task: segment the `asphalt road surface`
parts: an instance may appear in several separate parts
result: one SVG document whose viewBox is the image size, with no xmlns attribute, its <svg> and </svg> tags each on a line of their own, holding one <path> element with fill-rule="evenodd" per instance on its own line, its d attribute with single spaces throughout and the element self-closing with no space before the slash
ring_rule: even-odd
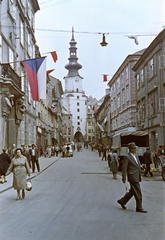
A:
<svg viewBox="0 0 165 240">
<path fill-rule="evenodd" d="M 0 239 L 9 240 L 114 240 L 165 240 L 165 183 L 160 177 L 154 178 L 143 178 L 144 180 L 141 184 L 143 196 L 143 206 L 148 212 L 147 214 L 135 212 L 135 200 L 132 198 L 124 211 L 116 201 L 125 194 L 125 187 L 121 180 L 121 173 L 118 174 L 118 180 L 113 179 L 106 162 L 101 160 L 96 153 L 83 148 L 83 152 L 74 152 L 74 157 L 68 158 L 61 158 L 39 175 L 32 179 L 33 188 L 31 192 L 26 192 L 26 198 L 16 202 L 16 191 L 11 189 L 0 194 Z"/>
</svg>

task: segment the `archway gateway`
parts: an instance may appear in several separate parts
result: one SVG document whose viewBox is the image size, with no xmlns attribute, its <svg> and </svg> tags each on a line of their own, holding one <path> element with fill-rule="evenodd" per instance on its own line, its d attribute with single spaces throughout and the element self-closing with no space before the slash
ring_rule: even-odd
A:
<svg viewBox="0 0 165 240">
<path fill-rule="evenodd" d="M 79 131 L 77 131 L 74 136 L 75 141 L 77 142 L 81 142 L 83 139 L 83 134 Z"/>
</svg>

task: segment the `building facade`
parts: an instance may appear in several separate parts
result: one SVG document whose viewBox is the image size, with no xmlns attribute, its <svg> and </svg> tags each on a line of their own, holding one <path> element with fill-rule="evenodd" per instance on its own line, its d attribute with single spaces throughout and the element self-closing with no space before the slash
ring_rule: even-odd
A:
<svg viewBox="0 0 165 240">
<path fill-rule="evenodd" d="M 94 114 L 93 106 L 97 103 L 97 99 L 92 97 L 93 96 L 89 96 L 87 99 L 87 111 L 86 126 L 86 135 L 85 139 L 89 141 L 95 141 L 95 122 L 94 118 L 95 112 Z"/>
<path fill-rule="evenodd" d="M 135 53 L 127 56 L 127 57 L 118 69 L 109 82 L 108 85 L 110 89 L 110 95 L 111 101 L 110 105 L 111 111 L 111 140 L 113 136 L 114 135 L 124 131 L 135 131 L 136 129 L 136 87 L 134 75 L 135 75 L 133 70 L 132 69 L 136 62 L 137 62 L 144 51 L 145 50 L 141 50 L 141 51 Z"/>
<path fill-rule="evenodd" d="M 73 142 L 74 138 L 73 137 L 73 131 L 72 118 L 72 114 L 67 111 L 64 107 L 62 107 L 63 121 L 63 134 L 64 142 L 65 144 Z"/>
<path fill-rule="evenodd" d="M 35 57 L 35 44 L 36 42 L 34 34 L 34 18 L 35 14 L 39 9 L 38 0 L 32 0 L 22 1 L 20 0 L 8 0 L 4 1 L 0 1 L 0 110 L 0 134 L 1 132 L 0 141 L 0 146 L 9 148 L 14 142 L 19 147 L 23 144 L 31 145 L 31 144 L 36 142 L 36 107 L 35 102 L 32 101 L 29 85 L 27 79 L 22 62 L 23 60 Z"/>
<path fill-rule="evenodd" d="M 148 132 L 150 137 L 150 144 L 151 150 L 153 154 L 157 152 L 158 145 L 165 145 L 165 28 L 157 36 L 145 51 L 142 55 L 138 62 L 137 62 L 133 68 L 135 72 L 136 86 L 136 92 L 137 104 L 136 102 L 137 113 L 136 117 L 137 123 L 137 130 L 143 130 Z"/>
<path fill-rule="evenodd" d="M 66 110 L 70 113 L 72 114 L 72 122 L 74 130 L 73 129 L 74 135 L 74 139 L 77 141 L 82 141 L 86 134 L 86 102 L 87 98 L 84 91 L 83 92 L 82 81 L 83 79 L 79 74 L 78 70 L 82 68 L 82 66 L 76 61 L 78 60 L 77 55 L 77 51 L 76 44 L 77 44 L 74 38 L 74 32 L 72 29 L 72 38 L 70 42 L 70 46 L 69 50 L 70 50 L 69 62 L 65 67 L 68 71 L 68 73 L 66 77 L 64 77 L 65 81 L 65 90 L 63 96 L 63 105 Z"/>
</svg>

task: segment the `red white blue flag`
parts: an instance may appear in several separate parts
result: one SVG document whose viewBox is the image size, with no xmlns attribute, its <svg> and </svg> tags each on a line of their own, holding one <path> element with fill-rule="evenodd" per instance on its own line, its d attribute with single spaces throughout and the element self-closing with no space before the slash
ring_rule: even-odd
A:
<svg viewBox="0 0 165 240">
<path fill-rule="evenodd" d="M 46 57 L 40 57 L 42 58 L 38 58 L 26 60 L 23 61 L 23 64 L 25 68 L 27 74 L 28 80 L 30 87 L 33 100 L 34 101 L 38 101 L 41 99 L 46 99 Z"/>
<path fill-rule="evenodd" d="M 54 108 L 58 106 L 58 103 L 53 103 L 51 107 L 52 109 L 56 109 Z"/>
<path fill-rule="evenodd" d="M 59 101 L 61 97 L 58 97 L 53 100 Z"/>
</svg>

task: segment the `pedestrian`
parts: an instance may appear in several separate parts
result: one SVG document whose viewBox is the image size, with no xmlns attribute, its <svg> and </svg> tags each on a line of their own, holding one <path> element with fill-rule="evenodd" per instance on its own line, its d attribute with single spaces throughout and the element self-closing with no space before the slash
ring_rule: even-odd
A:
<svg viewBox="0 0 165 240">
<path fill-rule="evenodd" d="M 91 147 L 91 151 L 93 151 L 94 146 L 92 142 Z"/>
<path fill-rule="evenodd" d="M 159 145 L 159 147 L 157 151 L 157 156 L 159 156 L 159 152 L 162 148 L 162 145 Z"/>
<path fill-rule="evenodd" d="M 108 165 L 110 168 L 110 163 L 112 159 L 112 148 L 109 149 L 108 158 Z"/>
<path fill-rule="evenodd" d="M 102 145 L 98 144 L 98 149 L 99 157 L 101 157 L 101 146 Z"/>
<path fill-rule="evenodd" d="M 128 192 L 120 199 L 117 201 L 121 206 L 124 209 L 126 209 L 125 205 L 126 205 L 129 200 L 134 196 L 136 201 L 136 211 L 139 212 L 143 213 L 147 213 L 147 211 L 143 209 L 142 204 L 142 195 L 140 186 L 141 178 L 141 168 L 139 159 L 135 156 L 136 150 L 137 152 L 136 146 L 134 142 L 128 144 L 129 152 L 124 158 L 122 169 L 122 180 L 125 185 L 126 181 L 126 175 L 127 173 L 128 181 L 130 184 L 130 188 Z"/>
<path fill-rule="evenodd" d="M 81 151 L 80 150 L 80 147 L 78 143 L 77 145 L 77 152 Z"/>
<path fill-rule="evenodd" d="M 117 149 L 114 149 L 112 155 L 111 155 L 110 170 L 113 174 L 113 179 L 118 179 L 117 176 L 118 168 L 119 164 L 118 160 Z"/>
<path fill-rule="evenodd" d="M 55 151 L 54 146 L 51 146 L 51 153 L 53 157 L 55 155 Z"/>
<path fill-rule="evenodd" d="M 1 154 L 0 155 L 0 183 L 2 183 L 2 184 L 6 182 L 7 182 L 5 175 L 9 166 L 11 162 L 10 156 L 8 154 L 8 150 L 5 148 L 1 150 L 4 152 Z"/>
<path fill-rule="evenodd" d="M 38 150 L 35 145 L 36 144 L 32 144 L 32 149 L 29 149 L 30 157 L 31 155 L 32 167 L 32 172 L 35 173 L 35 164 L 36 164 L 38 172 L 40 172 L 40 167 L 38 157 L 39 159 L 39 154 Z"/>
<path fill-rule="evenodd" d="M 82 144 L 80 144 L 80 150 L 82 153 Z"/>
<path fill-rule="evenodd" d="M 165 150 L 163 145 L 162 147 L 159 151 L 160 163 L 163 164 L 165 163 Z"/>
<path fill-rule="evenodd" d="M 43 148 L 44 147 L 40 146 L 40 157 L 42 157 L 43 153 Z"/>
<path fill-rule="evenodd" d="M 56 157 L 58 157 L 58 154 L 60 149 L 58 145 L 55 147 Z"/>
<path fill-rule="evenodd" d="M 26 157 L 22 155 L 22 150 L 21 148 L 17 148 L 16 151 L 16 155 L 12 160 L 10 165 L 7 171 L 6 176 L 13 172 L 13 186 L 16 191 L 17 189 L 17 199 L 15 200 L 20 200 L 20 190 L 22 190 L 22 197 L 23 199 L 25 197 L 26 181 L 27 172 L 29 177 L 30 175 L 30 170 L 28 162 Z"/>
<path fill-rule="evenodd" d="M 48 157 L 50 158 L 51 157 L 52 149 L 51 151 L 51 146 L 49 144 L 47 148 Z"/>
<path fill-rule="evenodd" d="M 69 152 L 70 148 L 69 144 L 67 144 L 66 151 L 66 157 L 69 157 Z"/>
<path fill-rule="evenodd" d="M 103 150 L 102 161 L 103 161 L 104 157 L 106 162 L 106 146 L 104 144 L 103 147 L 102 152 Z"/>
<path fill-rule="evenodd" d="M 12 160 L 15 156 L 16 145 L 14 144 L 12 144 L 12 147 L 9 151 L 9 155 Z"/>
<path fill-rule="evenodd" d="M 27 151 L 27 147 L 25 143 L 23 146 L 23 148 L 22 155 L 26 157 L 28 161 L 29 166 L 31 169 L 31 159 L 30 154 L 28 149 Z"/>
<path fill-rule="evenodd" d="M 143 157 L 143 161 L 146 165 L 146 170 L 145 168 L 144 176 L 147 177 L 147 176 L 148 170 L 152 178 L 153 175 L 151 171 L 150 173 L 150 165 L 152 162 L 151 157 L 150 148 L 148 148 L 147 148 L 145 153 L 144 151 Z"/>
<path fill-rule="evenodd" d="M 65 152 L 66 150 L 65 145 L 63 145 L 62 150 L 62 155 L 63 159 L 65 156 Z"/>
</svg>

